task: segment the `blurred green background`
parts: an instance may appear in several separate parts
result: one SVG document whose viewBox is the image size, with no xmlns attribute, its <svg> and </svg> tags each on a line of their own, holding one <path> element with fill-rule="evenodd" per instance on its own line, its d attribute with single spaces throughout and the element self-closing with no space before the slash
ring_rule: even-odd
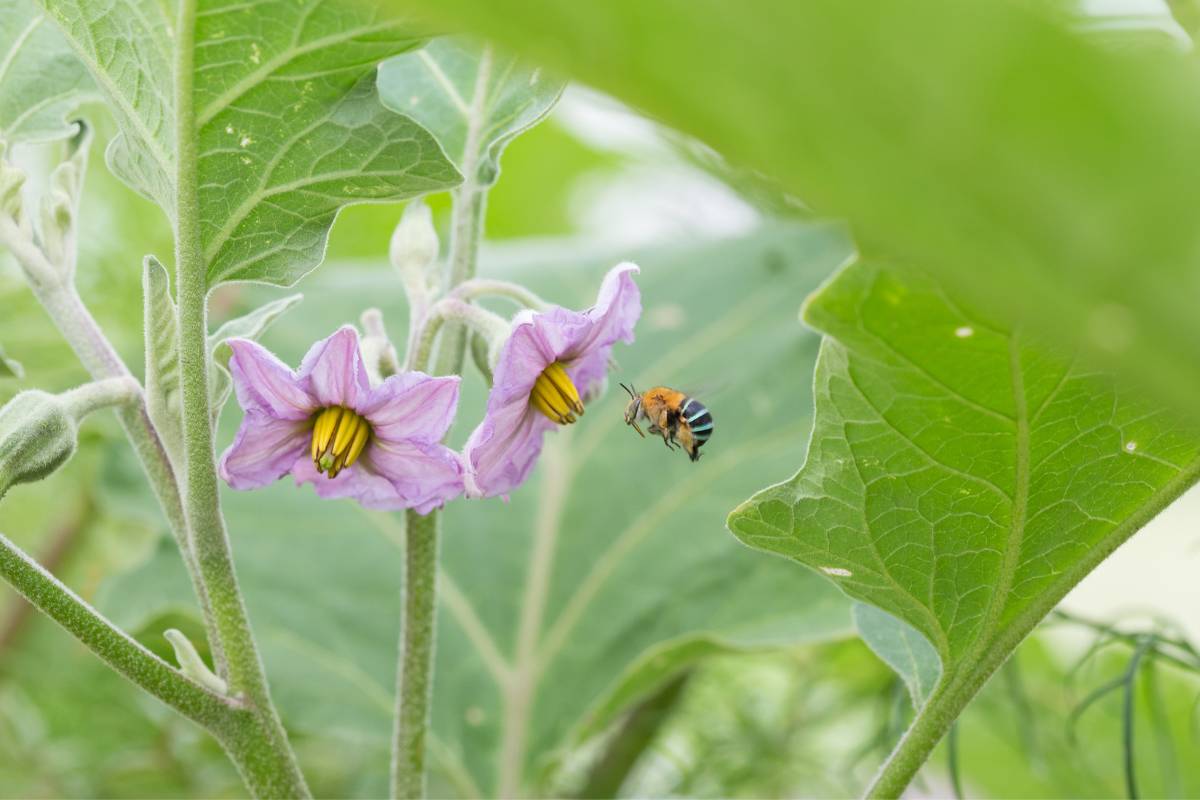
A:
<svg viewBox="0 0 1200 800">
<path fill-rule="evenodd" d="M 784 478 L 801 463 L 811 416 L 810 380 L 817 339 L 796 321 L 800 301 L 850 255 L 850 244 L 838 227 L 799 220 L 770 188 L 727 169 L 605 98 L 573 88 L 547 122 L 518 138 L 504 154 L 502 179 L 489 196 L 483 274 L 519 278 L 556 303 L 586 307 L 605 268 L 627 257 L 642 263 L 646 310 L 635 346 L 616 350 L 619 377 L 673 383 L 703 395 L 719 423 L 705 460 L 695 467 L 622 429 L 620 393 L 609 392 L 572 431 L 558 434 L 534 477 L 510 502 L 457 503 L 447 515 L 446 574 L 504 653 L 512 653 L 529 555 L 554 534 L 555 574 L 549 588 L 547 635 L 563 632 L 536 693 L 521 772 L 528 791 L 553 796 L 616 788 L 622 796 L 763 797 L 857 794 L 903 730 L 911 708 L 900 681 L 851 634 L 846 603 L 828 584 L 785 563 L 743 550 L 723 529 L 725 511 L 756 488 Z M 350 503 L 321 503 L 286 482 L 259 494 L 225 496 L 240 571 L 276 693 L 312 787 L 321 796 L 380 796 L 384 791 L 399 582 L 398 518 L 361 512 Z M 0 797 L 238 797 L 244 790 L 220 751 L 205 735 L 117 677 L 69 637 L 0 586 Z M 968 795 L 1122 797 L 1122 694 L 1107 694 L 1072 728 L 1077 703 L 1127 669 L 1132 646 L 1116 640 L 1075 670 L 1077 657 L 1099 633 L 1065 621 L 1029 640 L 966 713 L 950 746 L 944 742 L 913 794 L 945 797 L 958 779 Z M 198 636 L 199 626 L 169 537 L 111 414 L 87 422 L 78 456 L 47 482 L 14 489 L 0 506 L 0 529 L 154 650 L 169 655 L 160 632 L 174 626 Z M 169 232 L 160 212 L 112 178 L 98 155 L 115 130 L 102 108 L 88 113 L 99 129 L 82 209 L 79 291 L 135 373 L 141 364 L 141 257 L 171 255 Z M 406 329 L 402 294 L 384 255 L 399 206 L 359 206 L 344 211 L 331 236 L 328 262 L 298 286 L 307 299 L 269 332 L 264 342 L 294 365 L 310 343 L 371 305 L 382 306 L 394 338 Z M 436 718 L 434 796 L 493 794 L 506 702 L 454 611 L 443 607 Z M 1200 796 L 1200 680 L 1166 665 L 1139 672 L 1133 687 L 1137 764 L 1144 795 Z M 65 389 L 86 378 L 10 263 L 0 256 L 0 344 L 27 370 L 23 380 L 0 380 L 0 402 L 23 388 Z M 1076 607 L 1112 618 L 1115 601 L 1148 604 L 1197 631 L 1197 613 L 1138 591 L 1138 565 L 1127 561 L 1083 584 Z M 286 292 L 234 285 L 213 296 L 213 325 Z M 482 409 L 483 386 L 470 378 L 455 436 L 461 442 Z M 232 404 L 223 414 L 219 446 L 228 444 L 241 412 Z M 444 236 L 449 204 L 442 196 L 429 199 Z M 1111 575 L 1121 574 L 1129 589 L 1114 599 Z M 579 601 L 575 626 L 554 624 Z M 639 757 L 620 760 L 620 744 L 631 742 Z M 49 154 L 30 149 L 22 157 L 34 165 Z M 1144 613 L 1130 629 L 1150 629 Z"/>
</svg>

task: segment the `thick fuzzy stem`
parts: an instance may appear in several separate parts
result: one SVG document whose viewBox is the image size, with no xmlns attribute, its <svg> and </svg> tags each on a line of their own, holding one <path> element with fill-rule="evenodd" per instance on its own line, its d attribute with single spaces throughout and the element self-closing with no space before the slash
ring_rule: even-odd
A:
<svg viewBox="0 0 1200 800">
<path fill-rule="evenodd" d="M 441 519 L 440 510 L 423 516 L 409 509 L 406 513 L 405 571 L 402 601 L 403 619 L 398 678 L 398 694 L 391 777 L 392 797 L 409 800 L 424 797 L 426 790 L 427 735 L 432 695 L 432 673 L 436 636 L 437 565 Z"/>
<path fill-rule="evenodd" d="M 231 550 L 220 505 L 208 384 L 207 309 L 207 272 L 201 237 L 196 123 L 193 96 L 196 0 L 182 0 L 179 7 L 176 48 L 176 276 L 185 468 L 185 508 L 197 560 L 227 660 L 227 680 L 232 694 L 243 696 L 255 715 L 259 737 L 254 740 L 254 757 L 249 763 L 257 772 L 246 780 L 256 795 L 307 797 L 309 793 L 269 694 L 268 685 L 235 574 Z"/>
</svg>

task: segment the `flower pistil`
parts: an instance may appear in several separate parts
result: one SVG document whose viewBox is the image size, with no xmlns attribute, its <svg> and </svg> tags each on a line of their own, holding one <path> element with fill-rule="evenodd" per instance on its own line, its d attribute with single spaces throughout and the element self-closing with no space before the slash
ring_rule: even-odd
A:
<svg viewBox="0 0 1200 800">
<path fill-rule="evenodd" d="M 365 418 L 348 408 L 341 406 L 331 406 L 316 412 L 311 445 L 311 456 L 318 472 L 324 474 L 330 479 L 336 478 L 341 470 L 354 464 L 365 448 L 371 437 L 371 427 Z"/>
<path fill-rule="evenodd" d="M 555 361 L 544 369 L 537 378 L 530 395 L 530 402 L 536 409 L 554 422 L 561 425 L 571 424 L 576 421 L 576 415 L 583 416 L 584 407 L 577 389 L 560 362 Z"/>
</svg>

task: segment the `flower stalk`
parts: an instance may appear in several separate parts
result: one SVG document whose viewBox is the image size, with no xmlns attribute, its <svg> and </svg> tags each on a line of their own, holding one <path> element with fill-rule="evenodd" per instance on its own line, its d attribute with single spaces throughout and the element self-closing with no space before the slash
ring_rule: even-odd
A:
<svg viewBox="0 0 1200 800">
<path fill-rule="evenodd" d="M 391 769 L 391 797 L 396 798 L 423 798 L 427 787 L 427 736 L 432 698 L 432 674 L 436 640 L 437 564 L 441 526 L 440 509 L 424 516 L 411 509 L 405 513 L 406 529 L 405 570 L 402 587 L 402 614 Z M 448 319 L 436 356 L 434 375 L 461 375 L 467 343 L 468 325 L 491 342 L 502 336 L 508 326 L 501 318 L 459 298 L 445 297 L 426 311 L 420 323 L 411 328 L 406 361 L 410 369 L 426 370 L 434 357 L 434 341 Z M 464 282 L 474 277 L 483 226 L 487 192 L 474 181 L 475 164 L 464 165 L 465 184 L 453 192 L 451 239 L 445 290 L 448 295 Z M 473 153 L 477 124 L 470 125 L 466 153 Z"/>
</svg>

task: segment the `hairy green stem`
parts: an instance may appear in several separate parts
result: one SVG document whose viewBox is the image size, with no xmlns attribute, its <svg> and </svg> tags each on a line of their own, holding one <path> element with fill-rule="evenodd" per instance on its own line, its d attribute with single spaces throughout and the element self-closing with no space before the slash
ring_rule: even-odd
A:
<svg viewBox="0 0 1200 800">
<path fill-rule="evenodd" d="M 437 559 L 441 529 L 441 510 L 435 510 L 424 517 L 410 510 L 406 514 L 406 543 L 399 664 L 397 671 L 396 710 L 391 766 L 391 792 L 393 798 L 419 798 L 425 795 L 427 783 L 427 734 L 430 722 L 434 655 L 436 647 Z M 447 297 L 432 306 L 410 338 L 406 361 L 410 369 L 426 371 L 434 357 L 433 344 L 440 330 L 441 334 L 433 375 L 461 374 L 465 354 L 467 327 L 493 334 L 507 324 L 495 315 L 468 302 Z M 474 187 L 472 166 L 465 185 L 453 193 L 451 240 L 446 287 L 448 294 L 474 275 L 483 223 L 485 192 Z"/>
<path fill-rule="evenodd" d="M 226 712 L 232 707 L 230 701 L 204 689 L 148 650 L 114 625 L 0 533 L 0 575 L 34 606 L 52 618 L 118 672 L 186 717 L 209 729 L 222 729 L 226 720 Z"/>
<path fill-rule="evenodd" d="M 115 406 L 119 407 L 136 403 L 141 397 L 141 386 L 131 377 L 102 379 L 76 387 L 61 394 L 60 398 L 66 405 L 72 415 L 77 421 L 96 411 Z"/>
<path fill-rule="evenodd" d="M 232 754 L 251 790 L 258 796 L 308 797 L 309 792 L 287 740 L 287 736 L 270 697 L 266 676 L 251 629 L 236 577 L 231 550 L 220 505 L 208 382 L 207 311 L 207 272 L 201 237 L 198 179 L 197 129 L 193 92 L 196 0 L 182 0 L 179 5 L 176 48 L 176 276 L 185 468 L 185 508 L 195 554 L 227 660 L 227 681 L 234 696 L 242 695 L 254 713 L 257 730 L 237 744 L 247 750 Z"/>
<path fill-rule="evenodd" d="M 423 321 L 416 329 L 407 358 L 408 368 L 426 372 L 433 357 L 434 344 L 440 332 L 442 337 L 434 370 L 436 375 L 457 374 L 461 373 L 462 359 L 460 354 L 457 370 L 446 372 L 443 368 L 454 360 L 443 356 L 446 348 L 456 346 L 465 349 L 466 342 L 465 338 L 457 342 L 449 341 L 448 332 L 452 325 L 471 330 L 485 339 L 490 345 L 498 338 L 504 338 L 510 325 L 497 315 L 481 307 L 453 297 L 446 297 L 431 306 Z"/>
<path fill-rule="evenodd" d="M 24 272 L 33 293 L 93 379 L 133 378 L 131 373 L 82 301 L 73 283 L 63 276 L 65 269 L 58 269 L 48 261 L 45 255 L 9 218 L 0 216 L 0 241 L 13 253 Z M 220 665 L 224 660 L 221 644 L 216 632 L 210 605 L 193 554 L 177 478 L 165 448 L 150 418 L 143 394 L 136 403 L 118 408 L 117 415 L 127 437 L 132 444 L 179 548 L 205 619 L 206 630 L 215 661 Z"/>
<path fill-rule="evenodd" d="M 263 736 L 260 721 L 254 710 L 238 699 L 222 696 L 192 680 L 148 650 L 114 625 L 0 533 L 0 575 L 34 606 L 54 620 L 116 671 L 185 717 L 198 724 L 214 736 L 237 766 L 247 784 L 257 797 L 283 796 L 282 788 L 263 767 L 270 764 L 273 755 L 268 738 Z"/>
<path fill-rule="evenodd" d="M 391 773 L 392 798 L 422 798 L 426 791 L 427 736 L 432 694 L 432 671 L 436 637 L 437 566 L 441 520 L 440 510 L 423 516 L 409 509 L 405 516 L 405 568 L 402 596 L 403 617 L 394 746 Z"/>
<path fill-rule="evenodd" d="M 991 676 L 1008 658 L 1015 649 L 1054 608 L 1070 590 L 1123 543 L 1200 479 L 1200 458 L 1187 465 L 1153 497 L 1058 577 L 1031 605 L 973 650 L 979 653 L 978 659 L 961 664 L 958 671 L 944 671 L 939 683 L 866 791 L 867 798 L 899 798 L 954 722 Z"/>
<path fill-rule="evenodd" d="M 451 224 L 447 291 L 453 291 L 465 281 L 474 277 L 480 242 L 482 237 L 487 193 L 474 187 L 473 176 L 467 174 L 467 183 L 453 191 L 453 214 Z M 434 374 L 441 375 L 461 374 L 464 359 L 467 331 L 462 324 L 455 322 L 446 325 L 442 333 L 442 342 L 440 346 Z"/>
<path fill-rule="evenodd" d="M 473 278 L 464 282 L 455 288 L 451 295 L 456 298 L 466 300 L 471 300 L 483 297 L 502 297 L 510 300 L 520 306 L 536 310 L 543 310 L 548 304 L 541 297 L 525 287 L 511 282 L 502 280 Z"/>
</svg>

